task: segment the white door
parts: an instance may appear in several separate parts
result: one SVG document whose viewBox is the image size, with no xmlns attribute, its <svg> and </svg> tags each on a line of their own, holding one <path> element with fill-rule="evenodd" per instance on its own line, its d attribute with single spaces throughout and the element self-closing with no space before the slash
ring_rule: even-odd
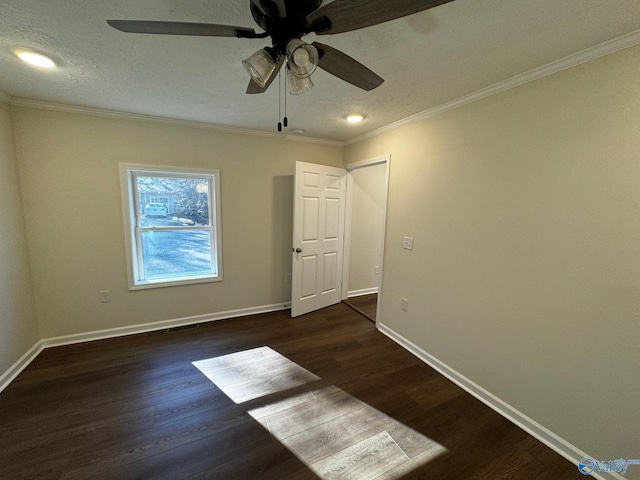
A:
<svg viewBox="0 0 640 480">
<path fill-rule="evenodd" d="M 346 169 L 318 165 L 302 162 L 296 162 L 294 196 L 293 261 L 292 276 L 292 318 L 337 303 L 341 302 L 343 247 L 346 189 Z"/>
</svg>

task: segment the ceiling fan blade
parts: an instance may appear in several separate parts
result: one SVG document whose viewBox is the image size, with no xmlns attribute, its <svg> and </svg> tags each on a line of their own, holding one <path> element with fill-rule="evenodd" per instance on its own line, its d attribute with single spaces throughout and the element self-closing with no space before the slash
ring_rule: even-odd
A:
<svg viewBox="0 0 640 480">
<path fill-rule="evenodd" d="M 273 13 L 275 14 L 272 16 L 286 17 L 286 11 L 285 0 L 251 0 L 252 4 L 265 15 L 269 16 Z M 273 12 L 274 7 L 277 12 Z"/>
<path fill-rule="evenodd" d="M 106 20 L 109 25 L 118 30 L 129 33 L 159 34 L 174 35 L 210 36 L 223 37 L 234 37 L 238 36 L 236 32 L 245 32 L 251 34 L 255 34 L 254 30 L 250 28 L 227 25 L 181 22 L 151 21 L 121 20 Z"/>
<path fill-rule="evenodd" d="M 325 17 L 330 21 L 331 27 L 323 29 L 320 22 L 320 28 L 314 31 L 318 34 L 335 34 L 359 29 L 375 25 L 425 10 L 453 1 L 454 0 L 337 0 L 333 2 L 322 6 L 309 15 L 307 19 L 313 27 L 313 22 Z"/>
<path fill-rule="evenodd" d="M 285 56 L 281 55 L 278 60 L 278 62 L 273 72 L 266 82 L 264 87 L 261 87 L 258 83 L 251 79 L 247 87 L 246 94 L 257 94 L 264 93 L 275 79 L 279 72 L 285 60 Z"/>
<path fill-rule="evenodd" d="M 320 57 L 318 66 L 329 73 L 349 83 L 367 91 L 371 90 L 382 84 L 384 80 L 365 66 L 351 57 L 336 49 L 327 45 L 315 41 L 312 45 L 317 49 Z"/>
<path fill-rule="evenodd" d="M 285 0 L 274 0 L 274 3 L 277 5 L 280 17 L 286 17 L 286 9 Z"/>
<path fill-rule="evenodd" d="M 266 8 L 266 6 L 270 4 L 274 5 L 277 10 L 277 13 L 279 17 L 286 17 L 286 11 L 285 0 L 258 0 L 259 5 L 264 3 L 264 5 L 260 8 Z M 265 13 L 269 13 L 265 10 L 264 11 Z"/>
</svg>

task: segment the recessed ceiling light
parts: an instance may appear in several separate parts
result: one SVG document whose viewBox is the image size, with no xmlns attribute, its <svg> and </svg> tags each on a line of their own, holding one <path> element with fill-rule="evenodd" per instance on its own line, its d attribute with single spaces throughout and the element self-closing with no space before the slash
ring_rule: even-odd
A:
<svg viewBox="0 0 640 480">
<path fill-rule="evenodd" d="M 358 123 L 362 121 L 364 117 L 362 116 L 364 115 L 356 114 L 351 114 L 346 118 L 349 123 Z"/>
<path fill-rule="evenodd" d="M 36 52 L 28 51 L 20 50 L 22 51 L 16 51 L 15 53 L 20 59 L 29 64 L 35 66 L 45 68 L 51 68 L 55 67 L 55 63 L 50 58 Z"/>
</svg>

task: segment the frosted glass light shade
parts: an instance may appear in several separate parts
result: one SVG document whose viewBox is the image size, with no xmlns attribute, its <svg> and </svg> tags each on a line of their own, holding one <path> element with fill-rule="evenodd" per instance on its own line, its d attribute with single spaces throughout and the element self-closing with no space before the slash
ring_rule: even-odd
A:
<svg viewBox="0 0 640 480">
<path fill-rule="evenodd" d="M 291 39 L 287 45 L 286 50 L 287 59 L 293 74 L 294 75 L 299 78 L 306 78 L 312 75 L 315 71 L 319 61 L 319 57 L 317 49 L 313 46 L 304 42 L 299 39 Z"/>
<path fill-rule="evenodd" d="M 292 72 L 292 68 L 287 68 L 287 79 L 289 84 L 289 88 L 291 95 L 300 95 L 313 88 L 314 85 L 310 78 L 306 77 L 301 78 L 296 75 Z"/>
<path fill-rule="evenodd" d="M 261 49 L 246 59 L 242 61 L 244 67 L 254 81 L 261 87 L 265 87 L 267 81 L 273 73 L 275 69 L 275 62 L 269 53 L 265 49 Z"/>
</svg>

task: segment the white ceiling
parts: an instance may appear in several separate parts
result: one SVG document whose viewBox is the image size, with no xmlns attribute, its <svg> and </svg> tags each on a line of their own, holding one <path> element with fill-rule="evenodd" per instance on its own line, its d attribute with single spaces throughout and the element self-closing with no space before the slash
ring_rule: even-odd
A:
<svg viewBox="0 0 640 480">
<path fill-rule="evenodd" d="M 125 19 L 206 22 L 244 26 L 259 30 L 249 12 L 249 0 L 0 0 L 0 90 L 15 99 L 26 99 L 275 132 L 278 120 L 278 80 L 263 95 L 245 95 L 248 78 L 240 61 L 267 44 L 269 40 L 128 34 L 109 28 L 106 19 Z M 457 0 L 430 10 L 363 30 L 318 38 L 314 34 L 303 38 L 310 43 L 315 39 L 344 51 L 383 77 L 386 83 L 367 93 L 320 70 L 312 76 L 316 88 L 298 97 L 287 96 L 288 130 L 305 129 L 304 136 L 343 142 L 425 111 L 624 35 L 637 43 L 640 36 L 640 0 Z M 13 55 L 14 49 L 33 49 L 54 58 L 59 67 L 53 72 L 30 68 Z M 346 124 L 344 117 L 354 111 L 366 115 L 365 121 L 356 126 Z"/>
</svg>

